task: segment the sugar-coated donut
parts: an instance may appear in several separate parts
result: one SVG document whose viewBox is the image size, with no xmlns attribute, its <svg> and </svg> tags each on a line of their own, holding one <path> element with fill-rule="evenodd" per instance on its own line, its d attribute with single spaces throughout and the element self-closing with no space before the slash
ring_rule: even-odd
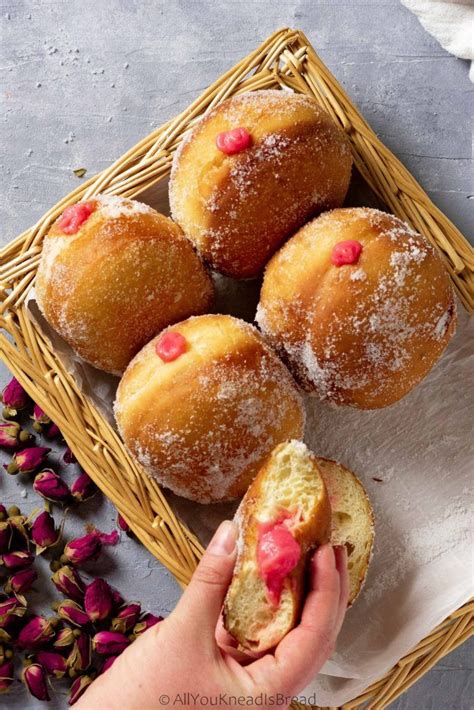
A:
<svg viewBox="0 0 474 710">
<path fill-rule="evenodd" d="M 145 346 L 129 365 L 119 385 L 115 406 L 115 414 L 120 433 L 128 449 L 148 473 L 177 494 L 202 503 L 234 499 L 243 494 L 265 459 L 276 445 L 286 440 L 303 436 L 304 412 L 300 395 L 292 378 L 286 367 L 266 344 L 257 329 L 241 320 L 226 315 L 204 315 L 191 318 L 169 328 Z"/>
<path fill-rule="evenodd" d="M 453 289 L 441 256 L 427 240 L 396 217 L 374 209 L 354 208 L 335 210 L 322 215 L 305 226 L 273 257 L 266 269 L 256 320 L 266 336 L 288 364 L 295 377 L 306 390 L 334 403 L 369 409 L 384 407 L 398 401 L 420 382 L 439 358 L 455 331 L 456 311 Z"/>
<path fill-rule="evenodd" d="M 275 90 L 262 90 L 230 98 L 215 108 L 200 121 L 176 153 L 170 181 L 170 201 L 173 217 L 196 245 L 203 256 L 215 270 L 236 278 L 249 278 L 259 274 L 274 251 L 310 217 L 324 210 L 342 205 L 349 185 L 352 163 L 349 142 L 345 134 L 318 105 L 315 100 L 305 95 Z"/>
<path fill-rule="evenodd" d="M 114 196 L 102 195 L 72 206 L 54 223 L 45 239 L 35 285 L 38 304 L 48 322 L 84 360 L 101 369 L 116 374 L 121 374 L 132 358 L 145 343 L 167 326 L 191 315 L 206 312 L 212 302 L 213 288 L 211 280 L 192 244 L 172 221 L 143 203 Z"/>
</svg>

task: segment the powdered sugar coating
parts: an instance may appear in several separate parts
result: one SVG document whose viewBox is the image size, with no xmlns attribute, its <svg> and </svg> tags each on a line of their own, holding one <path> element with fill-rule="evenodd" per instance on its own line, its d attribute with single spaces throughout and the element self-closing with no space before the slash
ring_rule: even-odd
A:
<svg viewBox="0 0 474 710">
<path fill-rule="evenodd" d="M 176 494 L 203 503 L 220 500 L 229 500 L 243 493 L 263 461 L 277 444 L 288 438 L 302 435 L 304 415 L 301 398 L 287 369 L 262 341 L 255 328 L 244 322 L 227 316 L 202 316 L 174 326 L 187 338 L 188 350 L 176 362 L 175 368 L 153 364 L 153 341 L 142 350 L 132 363 L 118 391 L 115 412 L 120 431 L 129 449 L 147 472 Z"/>
<path fill-rule="evenodd" d="M 362 208 L 332 211 L 323 215 L 305 228 L 281 250 L 268 268 L 256 319 L 261 329 L 289 363 L 302 385 L 321 399 L 358 406 L 384 406 L 380 402 L 390 403 L 417 384 L 441 353 L 454 331 L 455 315 L 454 295 L 440 257 L 426 240 L 401 221 L 378 210 Z M 364 248 L 358 264 L 335 268 L 329 263 L 328 250 L 333 243 L 347 238 L 348 234 L 364 240 Z M 306 265 L 304 274 L 299 265 L 303 261 Z"/>
<path fill-rule="evenodd" d="M 173 217 L 196 244 L 204 257 L 218 270 L 238 278 L 256 276 L 280 242 L 296 230 L 310 215 L 342 203 L 348 186 L 351 163 L 349 143 L 342 132 L 309 96 L 274 90 L 264 90 L 236 96 L 215 108 L 201 120 L 187 136 L 175 154 L 170 178 L 170 204 Z M 214 148 L 215 133 L 239 125 L 246 126 L 252 135 L 253 143 L 250 148 L 234 156 L 224 156 Z"/>
<path fill-rule="evenodd" d="M 42 256 L 36 280 L 36 291 L 38 304 L 45 318 L 85 361 L 112 374 L 121 374 L 130 360 L 140 347 L 163 328 L 191 314 L 204 312 L 209 308 L 213 293 L 211 281 L 192 245 L 173 222 L 145 204 L 113 195 L 100 195 L 88 200 L 95 209 L 76 234 L 64 235 L 56 222 L 44 240 Z"/>
</svg>

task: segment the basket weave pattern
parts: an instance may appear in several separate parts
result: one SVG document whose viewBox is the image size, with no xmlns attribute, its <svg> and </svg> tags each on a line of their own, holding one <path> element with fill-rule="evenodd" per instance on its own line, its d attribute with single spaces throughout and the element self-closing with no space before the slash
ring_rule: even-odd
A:
<svg viewBox="0 0 474 710">
<path fill-rule="evenodd" d="M 28 318 L 25 300 L 36 274 L 45 233 L 66 206 L 99 193 L 109 193 L 133 198 L 169 175 L 173 155 L 186 133 L 203 114 L 231 95 L 253 90 L 285 87 L 313 96 L 350 137 L 355 166 L 374 192 L 392 212 L 429 238 L 442 252 L 459 297 L 469 310 L 474 310 L 474 254 L 468 243 L 454 226 L 433 204 L 411 175 L 378 139 L 317 55 L 301 32 L 285 29 L 277 32 L 211 86 L 184 112 L 154 131 L 103 172 L 85 182 L 48 211 L 35 226 L 21 235 L 0 252 L 0 289 L 2 301 L 0 312 L 0 356 L 31 396 L 57 424 L 81 465 L 117 507 L 142 543 L 168 568 L 182 586 L 187 583 L 203 550 L 199 541 L 177 518 L 158 486 L 130 457 L 115 431 L 82 393 L 37 325 Z M 383 708 L 420 677 L 440 658 L 465 640 L 472 632 L 474 610 L 472 605 L 464 605 L 442 623 L 393 669 L 358 698 L 346 704 L 344 708 L 354 708 L 368 701 L 370 708 Z"/>
</svg>

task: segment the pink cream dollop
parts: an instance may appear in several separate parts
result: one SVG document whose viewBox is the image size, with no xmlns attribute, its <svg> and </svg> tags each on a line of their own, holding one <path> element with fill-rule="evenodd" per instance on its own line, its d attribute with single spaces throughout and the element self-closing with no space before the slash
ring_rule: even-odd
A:
<svg viewBox="0 0 474 710">
<path fill-rule="evenodd" d="M 334 246 L 331 255 L 331 263 L 338 267 L 345 265 L 357 263 L 363 248 L 361 243 L 355 240 L 346 240 L 338 243 Z"/>
<path fill-rule="evenodd" d="M 82 225 L 90 216 L 94 212 L 95 208 L 93 204 L 88 202 L 78 203 L 66 208 L 57 223 L 58 228 L 65 234 L 73 234 L 77 233 Z"/>
<path fill-rule="evenodd" d="M 251 145 L 252 141 L 250 133 L 243 127 L 238 127 L 218 134 L 216 140 L 217 148 L 226 155 L 233 155 L 247 149 Z"/>
<path fill-rule="evenodd" d="M 258 532 L 257 553 L 257 562 L 260 575 L 264 581 L 267 588 L 267 595 L 270 602 L 275 606 L 279 604 L 285 579 L 297 565 L 301 557 L 301 548 L 284 521 L 292 515 L 285 512 L 277 520 L 260 524 Z"/>
</svg>

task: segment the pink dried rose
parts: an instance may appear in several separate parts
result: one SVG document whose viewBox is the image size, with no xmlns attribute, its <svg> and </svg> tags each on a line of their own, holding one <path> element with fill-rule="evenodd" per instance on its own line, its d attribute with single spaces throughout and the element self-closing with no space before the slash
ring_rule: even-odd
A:
<svg viewBox="0 0 474 710">
<path fill-rule="evenodd" d="M 113 605 L 113 599 L 112 590 L 109 584 L 104 579 L 98 578 L 90 583 L 86 589 L 84 601 L 84 608 L 90 619 L 93 623 L 104 620 L 111 614 Z"/>
<path fill-rule="evenodd" d="M 4 521 L 8 517 L 8 513 L 6 507 L 2 504 L 0 504 L 0 521 Z"/>
<path fill-rule="evenodd" d="M 85 585 L 76 569 L 67 565 L 65 565 L 52 575 L 51 580 L 57 589 L 66 596 L 77 602 L 83 603 L 85 589 Z"/>
<path fill-rule="evenodd" d="M 73 539 L 65 546 L 64 553 L 65 558 L 70 562 L 78 565 L 97 558 L 101 551 L 103 545 L 115 545 L 119 539 L 119 533 L 115 530 L 108 534 L 102 532 L 99 530 L 95 529 L 82 537 Z"/>
<path fill-rule="evenodd" d="M 102 674 L 106 672 L 113 664 L 117 659 L 120 656 L 116 655 L 112 655 L 114 656 L 110 656 L 106 657 L 100 669 L 100 673 Z"/>
<path fill-rule="evenodd" d="M 56 529 L 54 519 L 49 512 L 43 510 L 35 519 L 31 526 L 31 538 L 37 548 L 37 554 L 39 554 L 46 549 L 55 545 L 59 541 L 60 535 L 59 531 Z"/>
<path fill-rule="evenodd" d="M 96 485 L 88 475 L 86 472 L 82 472 L 73 483 L 71 487 L 71 494 L 78 502 L 84 502 L 94 496 L 98 489 Z"/>
<path fill-rule="evenodd" d="M 26 407 L 29 402 L 29 398 L 26 392 L 19 382 L 13 377 L 3 390 L 1 399 L 4 405 L 3 414 L 4 418 L 10 418 L 16 416 L 18 412 Z"/>
<path fill-rule="evenodd" d="M 61 436 L 61 433 L 59 428 L 53 421 L 49 426 L 48 425 L 43 433 L 43 434 L 46 438 L 50 440 Z"/>
<path fill-rule="evenodd" d="M 61 649 L 70 647 L 74 642 L 76 638 L 77 629 L 73 629 L 69 627 L 64 627 L 58 631 L 52 645 L 55 648 Z"/>
<path fill-rule="evenodd" d="M 19 445 L 27 442 L 31 439 L 31 435 L 27 431 L 22 429 L 18 423 L 13 421 L 8 421 L 6 422 L 0 422 L 0 447 L 8 449 L 16 449 Z"/>
<path fill-rule="evenodd" d="M 33 567 L 20 570 L 9 577 L 4 587 L 5 592 L 9 593 L 13 593 L 16 595 L 22 595 L 30 589 L 38 577 L 37 573 Z"/>
<path fill-rule="evenodd" d="M 131 631 L 137 623 L 141 612 L 141 605 L 138 603 L 131 602 L 121 608 L 111 622 L 111 630 L 120 632 L 125 634 Z"/>
<path fill-rule="evenodd" d="M 6 692 L 11 685 L 14 679 L 14 664 L 12 660 L 5 660 L 0 666 L 0 693 Z"/>
<path fill-rule="evenodd" d="M 75 626 L 80 627 L 86 626 L 89 622 L 89 617 L 81 606 L 76 602 L 70 599 L 66 599 L 57 605 L 57 613 L 60 618 L 67 621 Z"/>
<path fill-rule="evenodd" d="M 99 537 L 94 533 L 89 533 L 84 536 L 79 538 L 76 538 L 67 543 L 64 550 L 64 556 L 73 564 L 81 564 L 90 560 L 96 559 L 99 555 L 102 549 L 102 543 Z"/>
<path fill-rule="evenodd" d="M 34 490 L 41 496 L 47 500 L 54 502 L 62 503 L 66 501 L 70 498 L 70 492 L 67 485 L 57 473 L 49 469 L 46 469 L 36 475 L 33 485 Z"/>
<path fill-rule="evenodd" d="M 18 570 L 23 568 L 28 567 L 34 562 L 34 556 L 32 553 L 25 551 L 17 551 L 11 552 L 2 555 L 1 560 L 3 564 L 7 569 L 12 570 Z"/>
<path fill-rule="evenodd" d="M 22 678 L 30 694 L 42 701 L 49 701 L 50 699 L 48 691 L 46 670 L 38 663 L 32 663 L 32 664 L 23 669 Z"/>
<path fill-rule="evenodd" d="M 72 669 L 74 672 L 78 673 L 86 671 L 91 664 L 92 656 L 92 641 L 90 636 L 86 632 L 82 631 L 81 632 L 76 639 L 70 652 L 67 661 L 68 668 Z"/>
<path fill-rule="evenodd" d="M 92 638 L 93 647 L 96 652 L 101 655 L 119 655 L 130 643 L 129 639 L 122 633 L 110 631 L 100 631 Z"/>
<path fill-rule="evenodd" d="M 53 676 L 56 678 L 62 678 L 67 671 L 67 666 L 66 659 L 59 653 L 46 650 L 40 650 L 35 654 L 37 662 L 45 669 L 48 674 Z"/>
<path fill-rule="evenodd" d="M 49 425 L 51 422 L 51 420 L 41 407 L 37 404 L 35 404 L 33 410 L 32 418 L 34 423 L 33 424 L 33 429 L 38 432 L 42 431 L 44 425 Z"/>
<path fill-rule="evenodd" d="M 22 450 L 14 454 L 12 461 L 8 464 L 4 464 L 5 471 L 10 474 L 22 473 L 25 474 L 33 472 L 42 465 L 51 449 L 46 447 L 31 447 Z"/>
<path fill-rule="evenodd" d="M 64 464 L 68 465 L 74 463 L 76 463 L 77 460 L 74 455 L 70 448 L 71 447 L 67 447 L 65 451 L 63 456 L 63 460 Z"/>
<path fill-rule="evenodd" d="M 75 679 L 70 687 L 70 691 L 68 703 L 71 706 L 75 704 L 93 681 L 93 679 L 91 676 L 83 675 Z"/>
<path fill-rule="evenodd" d="M 126 533 L 130 531 L 130 527 L 126 521 L 120 513 L 118 513 L 117 516 L 117 524 L 118 528 Z"/>
<path fill-rule="evenodd" d="M 14 596 L 0 602 L 0 628 L 6 629 L 18 618 L 22 617 L 26 612 L 26 607 Z"/>
<path fill-rule="evenodd" d="M 134 636 L 137 636 L 144 632 L 150 628 L 163 620 L 163 616 L 156 616 L 148 611 L 141 618 L 138 622 L 133 629 Z"/>
<path fill-rule="evenodd" d="M 49 620 L 42 616 L 33 616 L 20 631 L 17 640 L 19 647 L 26 649 L 35 649 L 49 642 L 53 639 L 55 634 L 53 626 Z"/>
</svg>

